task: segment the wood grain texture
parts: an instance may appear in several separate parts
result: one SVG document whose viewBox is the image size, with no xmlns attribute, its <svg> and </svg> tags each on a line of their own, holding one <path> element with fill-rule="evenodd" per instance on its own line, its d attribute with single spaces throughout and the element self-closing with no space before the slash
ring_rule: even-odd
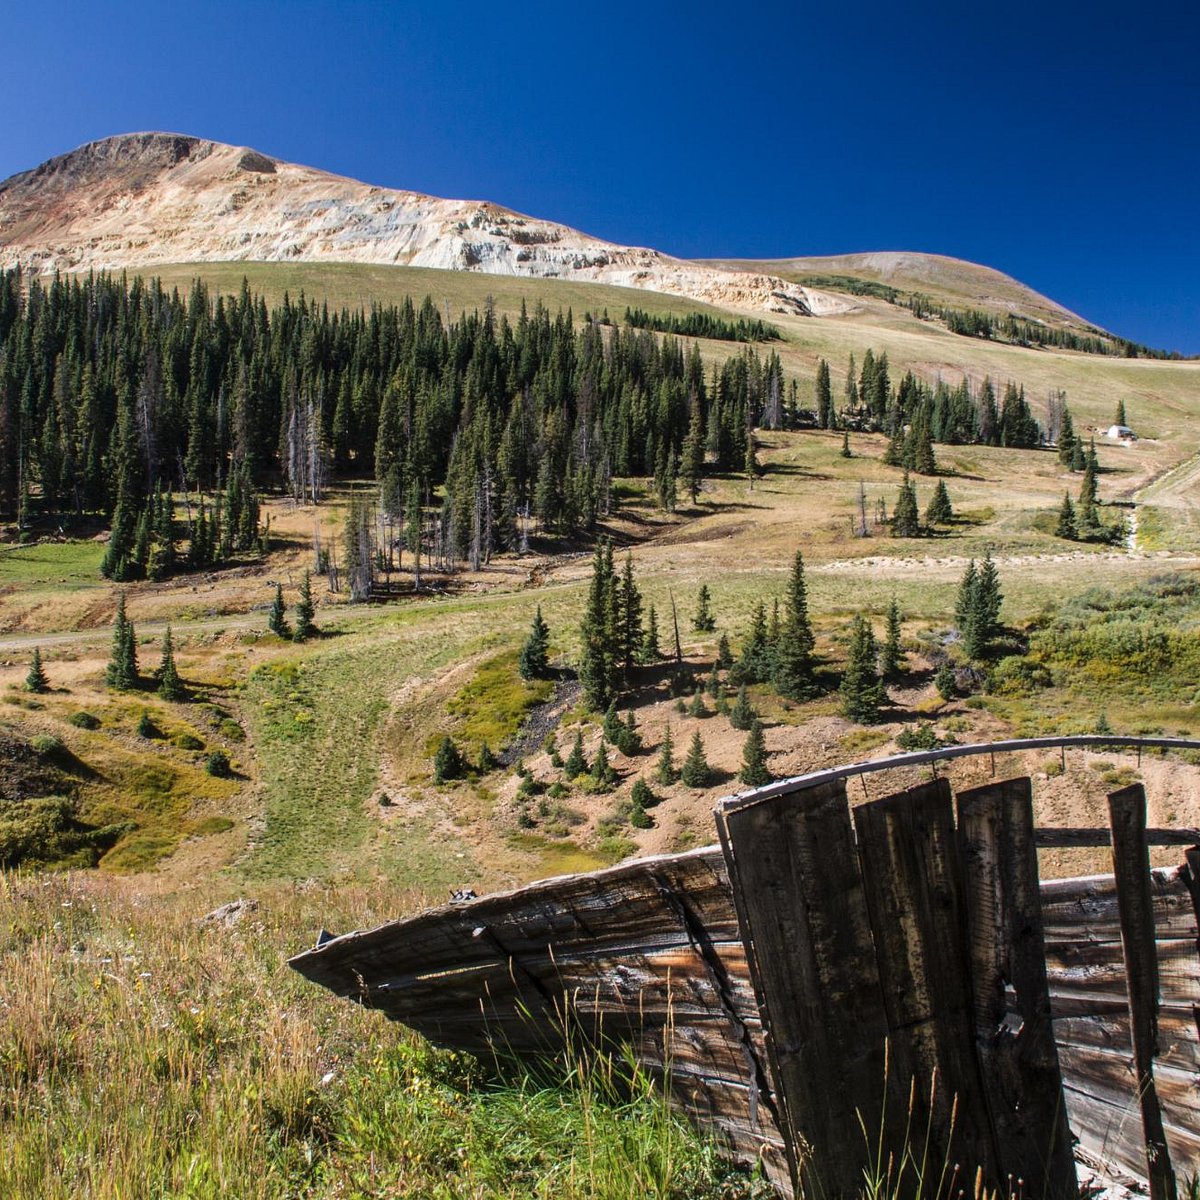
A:
<svg viewBox="0 0 1200 1200">
<path fill-rule="evenodd" d="M 1025 1195 L 1062 1198 L 1078 1196 L 1078 1187 L 1053 1024 L 1046 967 L 1030 779 L 1018 778 L 962 792 L 957 796 L 959 841 L 974 1017 L 975 1046 L 996 1139 L 1000 1178 L 1020 1180 Z"/>
</svg>

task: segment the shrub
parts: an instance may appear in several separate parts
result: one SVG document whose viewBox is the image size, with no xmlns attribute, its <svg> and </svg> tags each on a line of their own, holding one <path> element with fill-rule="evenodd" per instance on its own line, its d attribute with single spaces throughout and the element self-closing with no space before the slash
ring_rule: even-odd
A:
<svg viewBox="0 0 1200 1200">
<path fill-rule="evenodd" d="M 184 732 L 176 735 L 171 739 L 172 744 L 180 749 L 188 751 L 198 751 L 204 749 L 204 742 L 193 734 L 188 732 Z"/>
<path fill-rule="evenodd" d="M 931 724 L 921 723 L 914 729 L 907 729 L 901 732 L 896 741 L 899 748 L 906 751 L 927 750 L 934 749 L 946 743 L 938 736 Z"/>
<path fill-rule="evenodd" d="M 205 762 L 205 771 L 211 776 L 217 778 L 227 778 L 231 776 L 232 768 L 227 754 L 222 749 L 215 749 L 208 756 Z"/>
<path fill-rule="evenodd" d="M 65 747 L 61 739 L 52 735 L 37 735 L 30 740 L 30 746 L 39 754 L 45 756 L 53 756 L 63 751 Z"/>
<path fill-rule="evenodd" d="M 98 729 L 101 725 L 100 720 L 88 711 L 81 711 L 71 714 L 67 719 L 69 724 L 81 729 L 90 730 Z"/>
<path fill-rule="evenodd" d="M 1043 665 L 1024 656 L 1011 655 L 1001 659 L 991 671 L 987 680 L 988 691 L 996 694 L 1018 696 L 1051 686 L 1052 680 L 1050 671 Z"/>
</svg>

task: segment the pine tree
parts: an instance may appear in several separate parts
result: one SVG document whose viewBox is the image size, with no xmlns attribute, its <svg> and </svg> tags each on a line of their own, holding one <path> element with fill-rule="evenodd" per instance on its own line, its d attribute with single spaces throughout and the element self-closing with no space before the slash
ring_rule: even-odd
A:
<svg viewBox="0 0 1200 1200">
<path fill-rule="evenodd" d="M 44 670 L 39 646 L 35 646 L 32 657 L 31 664 L 25 682 L 25 689 L 30 692 L 40 694 L 47 692 L 49 688 L 49 682 Z"/>
<path fill-rule="evenodd" d="M 746 687 L 742 685 L 739 689 L 736 702 L 729 714 L 729 719 L 733 728 L 739 730 L 749 730 L 757 717 L 756 713 L 749 700 Z"/>
<path fill-rule="evenodd" d="M 291 637 L 291 631 L 286 619 L 286 610 L 281 583 L 277 583 L 274 598 L 269 611 L 268 624 L 269 630 L 282 638 L 287 639 Z"/>
<path fill-rule="evenodd" d="M 911 483 L 906 470 L 900 489 L 892 521 L 892 535 L 896 537 L 912 538 L 920 536 L 921 531 L 915 486 Z"/>
<path fill-rule="evenodd" d="M 543 619 L 540 604 L 536 610 L 529 634 L 518 657 L 518 670 L 522 679 L 531 680 L 544 677 L 548 669 L 549 628 Z"/>
<path fill-rule="evenodd" d="M 953 511 L 949 495 L 944 480 L 939 480 L 926 510 L 925 519 L 927 525 L 950 524 L 953 519 Z"/>
<path fill-rule="evenodd" d="M 686 756 L 680 771 L 680 779 L 686 785 L 693 788 L 703 788 L 709 785 L 711 778 L 711 772 L 705 756 L 703 741 L 699 731 L 695 731 Z"/>
<path fill-rule="evenodd" d="M 934 678 L 935 687 L 940 697 L 945 701 L 953 699 L 957 692 L 957 685 L 955 672 L 949 660 L 945 660 L 939 667 Z"/>
<path fill-rule="evenodd" d="M 1077 537 L 1085 540 L 1095 537 L 1099 529 L 1099 520 L 1097 512 L 1097 497 L 1098 493 L 1097 478 L 1098 466 L 1093 443 L 1086 455 L 1083 478 L 1081 485 L 1075 520 Z"/>
<path fill-rule="evenodd" d="M 759 787 L 771 782 L 773 777 L 767 765 L 765 742 L 761 722 L 756 719 L 751 724 L 743 749 L 742 767 L 739 773 L 739 779 L 751 787 Z"/>
<path fill-rule="evenodd" d="M 616 658 L 620 663 L 626 682 L 630 678 L 633 668 L 641 653 L 645 637 L 642 620 L 643 600 L 635 581 L 631 554 L 627 553 L 621 578 L 617 587 L 617 645 L 615 649 Z"/>
<path fill-rule="evenodd" d="M 674 763 L 674 745 L 670 723 L 668 723 L 665 728 L 655 772 L 655 777 L 658 783 L 663 786 L 669 786 L 675 782 L 676 774 Z"/>
<path fill-rule="evenodd" d="M 763 603 L 759 600 L 753 613 L 750 633 L 745 644 L 735 669 L 738 679 L 752 683 L 764 682 L 770 678 L 773 657 L 772 648 L 768 638 L 766 613 Z"/>
<path fill-rule="evenodd" d="M 771 679 L 780 694 L 793 699 L 802 699 L 811 693 L 814 683 L 814 668 L 813 653 L 815 642 L 808 613 L 807 592 L 802 553 L 798 550 L 795 556 L 786 601 L 785 618 L 778 644 L 773 649 Z"/>
<path fill-rule="evenodd" d="M 466 769 L 466 763 L 459 749 L 449 735 L 444 735 L 435 753 L 433 764 L 433 779 L 436 784 L 442 784 L 462 777 Z"/>
<path fill-rule="evenodd" d="M 886 621 L 886 633 L 879 660 L 880 672 L 884 679 L 894 676 L 900 668 L 902 663 L 901 636 L 902 632 L 901 617 L 897 601 L 893 596 L 889 605 Z"/>
<path fill-rule="evenodd" d="M 1078 533 L 1077 529 L 1075 508 L 1068 493 L 1064 493 L 1063 503 L 1060 507 L 1055 530 L 1056 536 L 1069 540 L 1076 540 Z"/>
<path fill-rule="evenodd" d="M 1124 399 L 1119 399 L 1117 403 L 1114 424 L 1121 426 L 1126 426 L 1126 413 Z"/>
<path fill-rule="evenodd" d="M 849 438 L 849 430 L 844 430 L 842 445 L 840 455 L 843 458 L 848 459 L 852 457 L 852 453 Z"/>
<path fill-rule="evenodd" d="M 978 580 L 978 573 L 975 561 L 973 557 L 969 562 L 968 566 L 960 583 L 956 598 L 955 613 L 956 626 L 963 631 L 968 620 L 975 601 L 975 596 Z"/>
<path fill-rule="evenodd" d="M 817 418 L 819 426 L 824 429 L 831 429 L 833 422 L 833 404 L 830 371 L 828 362 L 822 358 L 818 364 L 815 387 L 817 408 Z"/>
<path fill-rule="evenodd" d="M 602 732 L 605 739 L 615 745 L 617 743 L 622 725 L 618 715 L 616 701 L 613 700 L 606 711 L 602 725 Z"/>
<path fill-rule="evenodd" d="M 704 699 L 704 693 L 702 687 L 698 685 L 696 688 L 691 701 L 688 707 L 688 715 L 694 718 L 702 718 L 709 715 Z"/>
<path fill-rule="evenodd" d="M 315 636 L 318 631 L 314 623 L 315 607 L 311 596 L 310 573 L 306 569 L 300 586 L 299 597 L 295 610 L 296 627 L 292 639 L 297 642 L 303 642 Z"/>
<path fill-rule="evenodd" d="M 727 634 L 722 633 L 718 644 L 717 659 L 717 665 L 722 669 L 727 669 L 731 667 L 733 663 L 733 658 L 732 651 Z"/>
<path fill-rule="evenodd" d="M 572 780 L 587 773 L 589 768 L 583 748 L 582 732 L 578 731 L 571 751 L 564 765 L 564 773 L 567 779 Z"/>
<path fill-rule="evenodd" d="M 612 574 L 611 545 L 603 542 L 598 544 L 594 555 L 592 577 L 586 609 L 580 628 L 581 654 L 578 671 L 586 703 L 594 710 L 606 709 L 612 696 L 616 666 L 613 621 L 615 615 L 615 582 Z"/>
<path fill-rule="evenodd" d="M 136 651 L 136 639 L 133 623 L 127 619 L 125 597 L 123 591 L 118 597 L 110 659 L 106 672 L 106 681 L 108 686 L 117 690 L 134 690 L 138 685 L 138 665 Z"/>
<path fill-rule="evenodd" d="M 1001 629 L 999 618 L 1002 601 L 998 572 L 989 552 L 977 571 L 972 559 L 960 585 L 956 609 L 956 619 L 963 638 L 964 649 L 969 657 L 975 659 L 985 655 L 992 641 Z"/>
<path fill-rule="evenodd" d="M 877 719 L 883 696 L 883 688 L 876 669 L 877 647 L 870 625 L 861 614 L 857 614 L 853 622 L 847 666 L 840 686 L 841 710 L 849 719 L 864 723 Z"/>
<path fill-rule="evenodd" d="M 619 723 L 614 743 L 620 752 L 626 756 L 631 757 L 639 753 L 642 747 L 642 741 L 637 726 L 634 712 L 631 708 L 627 713 L 624 723 Z"/>
<path fill-rule="evenodd" d="M 998 570 L 988 551 L 980 567 L 978 585 L 979 609 L 982 620 L 985 643 L 990 641 L 1001 632 L 1000 613 L 1003 599 Z"/>
<path fill-rule="evenodd" d="M 168 624 L 164 633 L 160 663 L 157 673 L 159 695 L 164 699 L 170 701 L 182 701 L 185 696 L 185 691 L 175 663 L 171 628 Z"/>
<path fill-rule="evenodd" d="M 616 781 L 617 776 L 608 759 L 605 740 L 601 739 L 591 770 L 591 777 L 595 784 L 602 787 L 611 787 Z"/>
<path fill-rule="evenodd" d="M 662 655 L 658 639 L 658 627 L 655 606 L 650 604 L 647 616 L 647 621 L 642 642 L 639 653 L 639 660 L 644 663 L 651 664 L 661 661 Z"/>
<path fill-rule="evenodd" d="M 1075 470 L 1075 458 L 1079 443 L 1074 431 L 1073 421 L 1069 409 L 1064 406 L 1061 418 L 1061 423 L 1057 445 L 1057 454 L 1060 464 L 1073 471 Z"/>
<path fill-rule="evenodd" d="M 711 595 L 707 584 L 701 584 L 698 594 L 697 608 L 692 623 L 693 630 L 700 632 L 711 632 L 715 630 L 715 619 L 711 610 Z"/>
<path fill-rule="evenodd" d="M 680 478 L 693 506 L 697 503 L 703 470 L 705 450 L 703 416 L 699 400 L 693 396 L 688 431 L 683 444 L 680 466 Z"/>
</svg>

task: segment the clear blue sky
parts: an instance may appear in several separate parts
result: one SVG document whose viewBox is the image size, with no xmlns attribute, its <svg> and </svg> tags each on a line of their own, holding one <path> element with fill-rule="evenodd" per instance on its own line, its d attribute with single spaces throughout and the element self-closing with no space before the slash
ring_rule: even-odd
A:
<svg viewBox="0 0 1200 1200">
<path fill-rule="evenodd" d="M 782 256 L 873 249 L 915 249 L 955 255 L 1001 268 L 1115 332 L 1153 344 L 1200 354 L 1200 6 L 1195 0 L 981 5 L 970 0 L 875 3 L 638 2 L 362 3 L 55 3 L 5 4 L 0 75 L 0 178 L 97 137 L 140 129 L 169 129 L 227 141 L 377 183 L 450 196 L 485 198 L 622 242 L 649 245 L 683 256 Z"/>
</svg>

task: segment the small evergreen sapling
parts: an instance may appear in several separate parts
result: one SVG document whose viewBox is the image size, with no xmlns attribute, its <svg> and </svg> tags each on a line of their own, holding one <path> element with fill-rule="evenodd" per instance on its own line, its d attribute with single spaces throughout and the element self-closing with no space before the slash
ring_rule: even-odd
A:
<svg viewBox="0 0 1200 1200">
<path fill-rule="evenodd" d="M 622 726 L 617 711 L 615 699 L 609 706 L 605 714 L 602 729 L 604 738 L 614 745 L 619 744 L 620 733 Z"/>
<path fill-rule="evenodd" d="M 1063 501 L 1059 511 L 1055 530 L 1056 536 L 1068 540 L 1076 540 L 1078 535 L 1075 508 L 1068 493 L 1064 493 Z"/>
<path fill-rule="evenodd" d="M 742 731 L 748 731 L 758 716 L 749 701 L 746 686 L 742 685 L 739 689 L 736 702 L 729 713 L 729 720 L 734 729 Z"/>
<path fill-rule="evenodd" d="M 589 772 L 589 766 L 583 748 L 582 732 L 578 731 L 571 751 L 564 765 L 564 773 L 567 779 L 572 780 Z"/>
<path fill-rule="evenodd" d="M 700 718 L 707 717 L 709 714 L 704 701 L 704 693 L 701 687 L 697 686 L 687 710 L 689 716 L 696 718 Z"/>
<path fill-rule="evenodd" d="M 518 661 L 518 670 L 521 677 L 527 681 L 544 677 L 548 668 L 549 629 L 543 618 L 540 604 L 536 610 L 528 637 L 520 653 Z"/>
<path fill-rule="evenodd" d="M 902 665 L 901 636 L 902 631 L 901 616 L 896 599 L 893 597 L 889 605 L 886 621 L 886 633 L 880 656 L 880 672 L 885 679 L 894 676 L 900 669 Z"/>
<path fill-rule="evenodd" d="M 722 633 L 718 645 L 717 662 L 721 669 L 729 669 L 733 664 L 733 655 L 727 634 Z"/>
<path fill-rule="evenodd" d="M 118 597 L 111 654 L 106 671 L 107 686 L 117 690 L 134 690 L 138 685 L 138 668 L 135 633 L 133 623 L 127 619 L 125 597 L 123 591 Z"/>
<path fill-rule="evenodd" d="M 634 783 L 631 793 L 631 802 L 636 806 L 647 809 L 658 803 L 658 798 L 641 776 Z"/>
<path fill-rule="evenodd" d="M 591 770 L 591 777 L 595 785 L 602 788 L 609 788 L 617 781 L 617 776 L 608 759 L 606 742 L 602 739 L 599 745 Z"/>
<path fill-rule="evenodd" d="M 892 520 L 892 533 L 893 537 L 912 538 L 920 537 L 921 532 L 915 487 L 911 482 L 906 470 L 899 492 Z"/>
<path fill-rule="evenodd" d="M 680 772 L 680 779 L 687 786 L 699 789 L 709 785 L 711 778 L 711 771 L 706 759 L 703 741 L 697 730 L 693 735 L 688 752 Z"/>
<path fill-rule="evenodd" d="M 876 670 L 877 647 L 870 625 L 860 613 L 854 617 L 847 665 L 840 688 L 842 714 L 857 722 L 865 723 L 877 719 L 883 696 L 883 689 Z"/>
<path fill-rule="evenodd" d="M 939 479 L 925 513 L 925 520 L 927 525 L 949 525 L 953 519 L 953 511 L 949 495 L 944 481 Z"/>
<path fill-rule="evenodd" d="M 669 722 L 665 728 L 664 734 L 656 766 L 655 777 L 658 783 L 663 786 L 669 786 L 675 782 L 676 774 L 674 763 L 674 746 L 671 728 Z"/>
<path fill-rule="evenodd" d="M 765 742 L 761 722 L 755 719 L 752 723 L 743 748 L 743 760 L 738 779 L 752 787 L 760 787 L 772 781 L 772 775 L 767 766 Z"/>
<path fill-rule="evenodd" d="M 171 627 L 168 623 L 164 634 L 160 664 L 157 673 L 159 695 L 165 700 L 176 702 L 185 699 L 185 690 L 177 670 L 174 657 Z"/>
<path fill-rule="evenodd" d="M 286 610 L 281 583 L 277 583 L 274 597 L 269 611 L 268 624 L 269 630 L 282 638 L 287 639 L 291 637 L 291 631 L 286 619 Z"/>
<path fill-rule="evenodd" d="M 25 682 L 26 691 L 39 694 L 47 692 L 49 688 L 49 682 L 43 667 L 39 646 L 35 646 L 29 670 Z"/>
<path fill-rule="evenodd" d="M 940 697 L 945 701 L 951 701 L 957 694 L 957 685 L 955 671 L 947 659 L 939 667 L 934 678 L 934 685 Z"/>
<path fill-rule="evenodd" d="M 707 584 L 701 584 L 698 594 L 697 609 L 692 622 L 694 630 L 698 632 L 711 632 L 715 630 L 715 620 L 711 608 L 711 595 Z"/>
<path fill-rule="evenodd" d="M 299 597 L 295 610 L 296 624 L 293 639 L 297 642 L 303 642 L 315 636 L 318 631 L 314 623 L 315 607 L 311 593 L 310 572 L 306 570 L 301 583 Z"/>
<path fill-rule="evenodd" d="M 444 735 L 439 744 L 433 760 L 433 779 L 436 784 L 442 784 L 461 777 L 465 772 L 466 764 L 461 753 L 450 735 Z"/>
<path fill-rule="evenodd" d="M 620 752 L 626 756 L 631 757 L 639 753 L 642 747 L 642 740 L 638 731 L 634 713 L 632 709 L 627 714 L 625 722 L 618 725 L 618 731 L 614 743 Z"/>
</svg>

